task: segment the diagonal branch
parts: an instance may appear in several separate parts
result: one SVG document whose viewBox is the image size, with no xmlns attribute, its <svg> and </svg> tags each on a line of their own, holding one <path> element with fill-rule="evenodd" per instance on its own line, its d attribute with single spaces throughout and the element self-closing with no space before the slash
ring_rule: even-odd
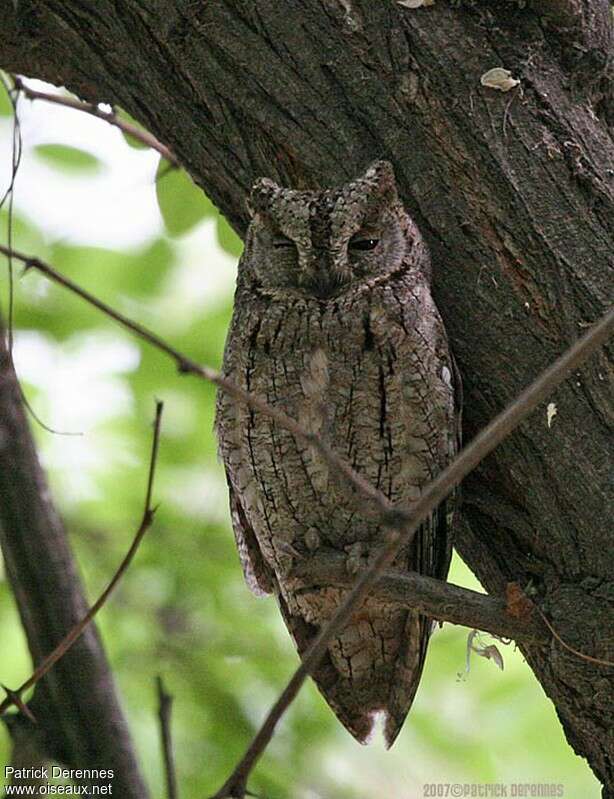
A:
<svg viewBox="0 0 614 799">
<path fill-rule="evenodd" d="M 248 777 L 256 762 L 272 738 L 277 723 L 292 702 L 309 673 L 318 665 L 332 639 L 338 635 L 375 582 L 392 562 L 403 543 L 409 541 L 421 523 L 460 482 L 528 416 L 551 391 L 608 339 L 614 330 L 614 307 L 588 330 L 589 331 L 550 366 L 471 441 L 445 470 L 428 485 L 411 511 L 394 510 L 382 515 L 382 522 L 391 528 L 387 543 L 370 565 L 356 581 L 344 600 L 305 654 L 301 663 L 273 706 L 229 779 L 211 799 L 244 796 Z"/>
<path fill-rule="evenodd" d="M 13 76 L 14 88 L 23 94 L 23 96 L 31 100 L 41 100 L 53 104 L 69 108 L 83 112 L 105 121 L 146 146 L 158 152 L 172 167 L 179 168 L 180 164 L 175 155 L 150 132 L 135 125 L 119 116 L 114 110 L 105 111 L 98 105 L 81 101 L 76 98 L 34 90 L 25 84 L 19 76 Z"/>
<path fill-rule="evenodd" d="M 239 387 L 209 367 L 200 365 L 170 345 L 160 337 L 143 326 L 126 317 L 41 260 L 0 245 L 0 253 L 13 258 L 25 264 L 26 269 L 34 269 L 44 274 L 52 281 L 63 286 L 92 305 L 138 337 L 147 342 L 174 360 L 180 372 L 193 375 L 213 383 L 237 400 L 266 415 L 282 427 L 317 449 L 327 462 L 342 473 L 348 482 L 369 504 L 369 511 L 384 514 L 392 511 L 393 506 L 385 495 L 372 487 L 342 458 L 330 449 L 318 436 L 308 432 L 284 412 L 268 404 L 264 399 Z M 395 514 L 404 513 L 397 510 Z"/>
<path fill-rule="evenodd" d="M 390 565 L 402 544 L 410 540 L 421 523 L 459 483 L 529 415 L 568 375 L 581 364 L 608 339 L 614 328 L 614 308 L 610 310 L 492 421 L 473 440 L 443 472 L 427 486 L 421 497 L 411 509 L 393 507 L 385 496 L 366 483 L 345 461 L 323 444 L 319 437 L 307 432 L 295 421 L 257 396 L 240 388 L 210 368 L 198 365 L 151 332 L 111 308 L 40 260 L 1 246 L 0 251 L 21 261 L 29 268 L 33 268 L 80 296 L 144 340 L 155 346 L 174 360 L 182 372 L 190 373 L 212 382 L 238 400 L 261 412 L 286 429 L 316 447 L 330 465 L 340 470 L 365 501 L 361 512 L 377 510 L 382 524 L 389 529 L 386 543 L 372 563 L 358 578 L 342 603 L 304 656 L 302 662 L 275 703 L 230 777 L 212 799 L 244 795 L 249 774 L 272 738 L 277 723 L 294 698 L 308 675 L 318 664 L 332 639 L 336 637 L 377 580 Z"/>
</svg>

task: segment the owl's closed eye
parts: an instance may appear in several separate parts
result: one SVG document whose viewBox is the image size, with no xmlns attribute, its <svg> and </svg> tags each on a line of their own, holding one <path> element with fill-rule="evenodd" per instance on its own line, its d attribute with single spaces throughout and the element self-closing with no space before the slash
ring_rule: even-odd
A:
<svg viewBox="0 0 614 799">
<path fill-rule="evenodd" d="M 388 164 L 377 163 L 362 177 L 340 189 L 322 192 L 309 192 L 284 189 L 267 179 L 257 182 L 252 190 L 251 203 L 254 215 L 250 232 L 256 282 L 265 288 L 299 291 L 322 300 L 330 299 L 358 280 L 385 275 L 398 269 L 406 252 L 406 239 L 403 233 L 401 217 L 403 213 Z"/>
</svg>

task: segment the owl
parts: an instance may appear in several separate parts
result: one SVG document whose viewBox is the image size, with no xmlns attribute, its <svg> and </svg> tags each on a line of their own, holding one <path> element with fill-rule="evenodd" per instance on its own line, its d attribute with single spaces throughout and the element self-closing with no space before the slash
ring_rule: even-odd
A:
<svg viewBox="0 0 614 799">
<path fill-rule="evenodd" d="M 455 372 L 442 321 L 430 293 L 430 258 L 419 231 L 399 200 L 392 166 L 381 160 L 344 187 L 320 191 L 299 191 L 280 187 L 268 178 L 255 182 L 249 199 L 252 217 L 238 271 L 233 317 L 225 348 L 223 375 L 291 416 L 349 462 L 354 469 L 398 506 L 410 507 L 458 450 L 458 416 L 455 403 Z M 301 655 L 343 600 L 347 589 L 309 585 L 293 576 L 293 567 L 315 555 L 342 555 L 351 573 L 382 547 L 385 531 L 376 518 L 360 513 L 360 501 L 314 447 L 276 425 L 270 419 L 220 392 L 217 399 L 216 429 L 228 483 L 232 523 L 245 578 L 256 594 L 275 594 L 285 622 Z M 381 719 L 386 745 L 392 745 L 405 719 L 420 680 L 432 623 L 427 617 L 369 596 L 334 640 L 312 677 L 335 714 L 354 737 L 364 743 Z M 411 543 L 400 550 L 393 568 L 446 579 L 451 553 L 451 500 L 425 521 Z"/>
</svg>

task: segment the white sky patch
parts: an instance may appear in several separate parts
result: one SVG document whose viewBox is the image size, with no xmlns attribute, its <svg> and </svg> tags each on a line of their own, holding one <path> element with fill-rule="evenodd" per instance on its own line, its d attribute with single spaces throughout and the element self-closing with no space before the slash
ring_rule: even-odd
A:
<svg viewBox="0 0 614 799">
<path fill-rule="evenodd" d="M 162 502 L 172 504 L 185 513 L 195 517 L 201 517 L 211 523 L 226 523 L 228 519 L 228 491 L 220 469 L 214 469 L 208 464 L 202 462 L 193 467 L 169 469 L 165 474 L 164 484 L 159 486 L 157 490 Z"/>
<path fill-rule="evenodd" d="M 74 503 L 99 497 L 96 477 L 109 469 L 136 464 L 136 458 L 131 452 L 131 443 L 113 441 L 108 431 L 97 431 L 107 421 L 132 409 L 133 395 L 122 374 L 138 368 L 139 350 L 133 343 L 99 331 L 94 334 L 79 335 L 60 345 L 36 331 L 16 331 L 14 356 L 19 377 L 39 389 L 39 393 L 29 399 L 38 417 L 52 429 L 82 435 L 56 435 L 46 432 L 39 442 L 43 464 L 52 468 L 65 500 Z"/>
<path fill-rule="evenodd" d="M 21 98 L 18 107 L 23 143 L 23 155 L 16 181 L 15 208 L 42 230 L 49 240 L 119 248 L 140 246 L 158 234 L 161 222 L 155 194 L 155 174 L 160 156 L 153 151 L 129 147 L 118 129 L 88 114 L 42 101 L 32 101 Z M 36 146 L 49 143 L 68 145 L 86 150 L 101 160 L 104 166 L 98 173 L 70 173 L 51 167 L 32 151 Z M 0 118 L 0 153 L 11 153 L 12 118 Z M 10 179 L 10 158 L 3 156 L 0 160 L 0 186 L 6 186 Z M 27 81 L 34 88 L 54 94 L 60 90 L 39 81 Z"/>
<path fill-rule="evenodd" d="M 180 265 L 173 272 L 164 290 L 152 305 L 155 314 L 164 317 L 167 323 L 172 322 L 177 332 L 189 326 L 196 316 L 228 300 L 233 294 L 236 278 L 237 260 L 220 248 L 217 242 L 215 229 L 216 223 L 215 219 L 207 219 L 177 242 L 177 260 Z M 181 313 L 177 313 L 177 308 L 181 308 Z"/>
<path fill-rule="evenodd" d="M 55 426 L 89 428 L 126 411 L 131 404 L 131 396 L 117 375 L 137 368 L 140 356 L 138 348 L 130 342 L 99 331 L 94 334 L 79 335 L 61 345 L 54 342 L 36 331 L 16 331 L 14 353 L 19 376 L 45 393 L 47 412 L 52 418 L 49 423 Z"/>
</svg>

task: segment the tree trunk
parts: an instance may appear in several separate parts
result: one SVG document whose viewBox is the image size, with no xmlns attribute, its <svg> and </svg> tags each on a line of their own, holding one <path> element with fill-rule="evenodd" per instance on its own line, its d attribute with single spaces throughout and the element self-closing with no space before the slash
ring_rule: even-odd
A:
<svg viewBox="0 0 614 799">
<path fill-rule="evenodd" d="M 246 190 L 257 176 L 266 175 L 295 188 L 339 184 L 359 173 L 372 159 L 392 160 L 404 200 L 430 246 L 434 265 L 434 289 L 464 381 L 464 432 L 466 441 L 605 310 L 612 281 L 614 214 L 614 163 L 612 79 L 612 16 L 606 0 L 551 0 L 534 4 L 437 2 L 433 7 L 409 9 L 391 0 L 346 0 L 173 2 L 20 0 L 16 7 L 5 2 L 0 61 L 6 69 L 65 85 L 84 99 L 121 105 L 171 148 L 241 234 L 247 225 Z M 592 657 L 611 660 L 612 561 L 608 519 L 613 500 L 607 472 L 612 413 L 609 398 L 612 369 L 604 350 L 555 393 L 556 416 L 541 409 L 466 481 L 459 551 L 489 591 L 501 594 L 509 580 L 527 588 L 564 640 Z M 554 641 L 549 647 L 523 646 L 524 654 L 556 708 L 569 741 L 607 787 L 613 783 L 612 670 L 573 655 Z M 480 77 L 493 66 L 508 69 L 520 84 L 507 93 L 480 85 Z"/>
</svg>

